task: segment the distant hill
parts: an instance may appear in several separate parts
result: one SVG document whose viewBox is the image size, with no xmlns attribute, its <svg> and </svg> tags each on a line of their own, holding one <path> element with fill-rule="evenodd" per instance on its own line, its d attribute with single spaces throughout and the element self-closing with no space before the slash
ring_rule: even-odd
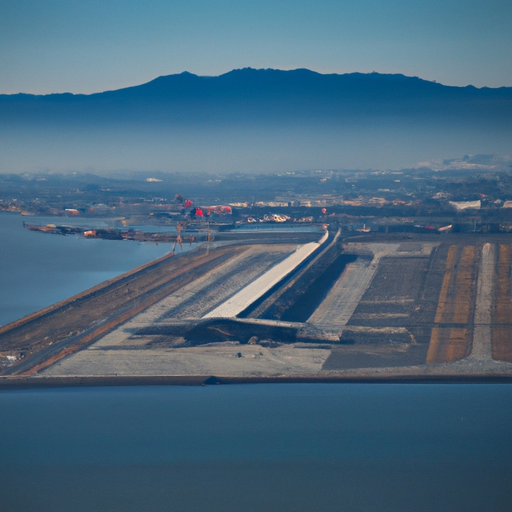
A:
<svg viewBox="0 0 512 512">
<path fill-rule="evenodd" d="M 512 88 L 499 88 L 451 87 L 413 77 L 375 73 L 367 74 L 356 73 L 339 75 L 335 74 L 324 75 L 304 69 L 285 71 L 269 69 L 258 70 L 245 68 L 214 77 L 197 76 L 187 72 L 175 75 L 164 76 L 142 85 L 89 95 L 55 94 L 40 96 L 21 94 L 0 96 L 0 114 L 3 119 L 37 121 L 54 118 L 73 119 L 76 115 L 89 120 L 123 119 L 136 121 L 140 119 L 162 122 L 191 122 L 201 120 L 241 120 L 251 122 L 277 119 L 281 116 L 288 118 L 307 118 L 335 120 L 338 116 L 411 115 L 432 115 L 461 114 L 508 116 L 512 115 Z"/>
<path fill-rule="evenodd" d="M 389 167 L 425 159 L 454 157 L 469 153 L 510 153 L 509 144 L 512 127 L 512 88 L 452 87 L 398 74 L 321 74 L 304 69 L 289 71 L 245 68 L 216 77 L 206 77 L 185 73 L 161 77 L 142 85 L 89 95 L 55 94 L 40 96 L 23 94 L 0 95 L 0 134 L 6 135 L 0 144 L 0 172 L 20 171 L 19 165 L 48 167 L 63 170 L 67 168 L 125 168 L 136 163 L 137 168 L 182 169 L 185 163 L 201 170 L 213 169 L 242 170 L 243 165 L 270 170 L 301 167 L 380 167 Z M 136 147 L 140 148 L 136 159 L 126 158 Z M 248 158 L 259 159 L 260 163 L 247 162 Z M 354 152 L 358 147 L 360 164 Z M 370 150 L 375 156 L 368 158 Z"/>
</svg>

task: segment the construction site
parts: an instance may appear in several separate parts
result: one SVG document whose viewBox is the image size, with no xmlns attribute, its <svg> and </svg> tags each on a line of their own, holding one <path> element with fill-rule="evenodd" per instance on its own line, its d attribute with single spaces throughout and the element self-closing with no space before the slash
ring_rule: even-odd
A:
<svg viewBox="0 0 512 512">
<path fill-rule="evenodd" d="M 293 232 L 281 234 L 277 240 L 255 234 L 250 240 L 216 242 L 179 255 L 172 254 L 41 311 L 0 328 L 1 374 L 3 383 L 31 376 L 30 382 L 82 379 L 173 378 L 226 381 L 261 379 L 437 378 L 482 377 L 506 378 L 512 376 L 512 246 L 507 235 L 425 234 L 410 235 L 364 234 L 345 239 L 339 229 L 316 232 Z"/>
</svg>

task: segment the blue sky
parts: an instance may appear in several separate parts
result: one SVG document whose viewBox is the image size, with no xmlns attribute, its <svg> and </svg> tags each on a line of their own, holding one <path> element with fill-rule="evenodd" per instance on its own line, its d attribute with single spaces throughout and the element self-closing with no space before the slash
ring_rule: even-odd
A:
<svg viewBox="0 0 512 512">
<path fill-rule="evenodd" d="M 30 92 L 37 93 L 63 92 L 90 93 L 144 83 L 158 76 L 188 71 L 202 75 L 218 75 L 240 67 L 293 69 L 303 67 L 326 73 L 365 72 L 401 73 L 451 85 L 512 86 L 512 2 L 508 0 L 258 0 L 145 0 L 0 0 L 0 93 Z"/>
</svg>

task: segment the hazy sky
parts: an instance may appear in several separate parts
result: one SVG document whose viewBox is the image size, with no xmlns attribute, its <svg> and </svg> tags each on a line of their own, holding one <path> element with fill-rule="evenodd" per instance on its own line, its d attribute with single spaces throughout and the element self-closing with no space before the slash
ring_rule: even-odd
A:
<svg viewBox="0 0 512 512">
<path fill-rule="evenodd" d="M 0 93 L 95 92 L 143 83 L 159 76 L 187 71 L 202 75 L 218 75 L 235 68 L 247 67 L 291 69 L 303 67 L 322 72 L 397 72 L 453 85 L 512 86 L 512 0 L 143 0 L 0 0 Z"/>
</svg>

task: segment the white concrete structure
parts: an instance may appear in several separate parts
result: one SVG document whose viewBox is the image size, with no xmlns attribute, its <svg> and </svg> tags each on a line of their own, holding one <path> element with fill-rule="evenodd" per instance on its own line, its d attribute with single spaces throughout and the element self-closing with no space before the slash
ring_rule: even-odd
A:
<svg viewBox="0 0 512 512">
<path fill-rule="evenodd" d="M 239 314 L 287 275 L 328 239 L 327 231 L 319 242 L 312 242 L 298 247 L 296 251 L 284 260 L 270 269 L 257 279 L 248 285 L 222 304 L 201 318 L 229 318 L 234 317 Z"/>
</svg>

